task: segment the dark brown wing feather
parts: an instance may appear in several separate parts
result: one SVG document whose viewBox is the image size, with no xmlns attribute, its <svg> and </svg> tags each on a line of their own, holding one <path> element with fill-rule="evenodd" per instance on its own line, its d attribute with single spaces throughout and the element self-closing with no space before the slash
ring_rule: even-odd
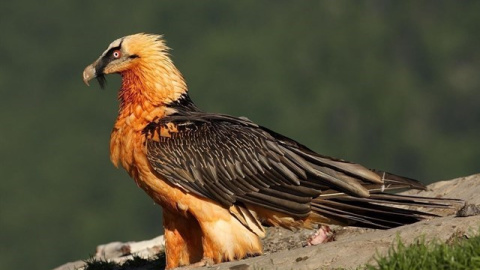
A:
<svg viewBox="0 0 480 270">
<path fill-rule="evenodd" d="M 275 187 L 299 186 L 301 179 L 307 180 L 306 171 L 283 156 L 275 140 L 266 132 L 246 120 L 240 119 L 233 121 L 225 116 L 206 114 L 200 114 L 195 117 L 167 117 L 156 123 L 149 126 L 146 133 L 151 135 L 155 132 L 162 134 L 161 129 L 173 124 L 178 132 L 172 132 L 167 136 L 159 136 L 159 140 L 147 140 L 148 159 L 155 171 L 164 176 L 172 183 L 190 192 L 215 200 L 227 207 L 236 202 L 246 202 L 262 206 L 297 216 L 306 216 L 310 210 L 310 202 L 313 196 L 318 196 L 321 192 L 313 190 L 301 190 L 295 194 L 275 189 Z"/>
<path fill-rule="evenodd" d="M 217 114 L 211 114 L 200 112 L 191 112 L 187 115 L 177 115 L 166 117 L 150 124 L 144 131 L 147 137 L 147 157 L 153 169 L 172 183 L 192 193 L 214 200 L 226 207 L 241 202 L 260 206 L 301 218 L 308 216 L 311 210 L 344 224 L 355 223 L 360 226 L 375 227 L 390 227 L 419 220 L 420 212 L 378 205 L 384 203 L 401 202 L 412 205 L 420 202 L 414 198 L 392 197 L 382 191 L 403 188 L 424 188 L 419 182 L 387 173 L 369 170 L 357 164 L 316 154 L 306 147 L 288 138 L 253 123 L 246 119 Z M 425 205 L 438 205 L 438 202 L 419 201 Z M 370 192 L 381 194 L 376 196 L 370 196 Z M 380 213 L 380 218 L 374 217 Z"/>
</svg>

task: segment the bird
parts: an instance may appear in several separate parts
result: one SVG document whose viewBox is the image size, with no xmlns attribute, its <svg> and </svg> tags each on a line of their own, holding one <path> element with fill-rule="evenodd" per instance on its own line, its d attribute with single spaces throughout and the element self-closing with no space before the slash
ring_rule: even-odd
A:
<svg viewBox="0 0 480 270">
<path fill-rule="evenodd" d="M 197 107 L 190 97 L 185 80 L 172 61 L 163 35 L 139 33 L 114 40 L 100 56 L 83 70 L 83 80 L 88 86 L 91 79 L 96 79 L 102 89 L 106 84 L 106 74 L 120 74 L 122 79 L 118 93 L 119 111 L 110 137 L 110 159 L 116 167 L 122 166 L 134 180 L 162 209 L 164 233 L 166 245 L 166 269 L 202 263 L 219 263 L 262 254 L 261 238 L 266 234 L 264 226 L 279 226 L 287 228 L 311 228 L 324 224 L 386 229 L 416 222 L 433 215 L 413 207 L 403 208 L 397 205 L 428 207 L 448 207 L 437 199 L 393 194 L 396 189 L 425 189 L 419 181 L 387 172 L 368 168 L 352 162 L 319 154 L 298 142 L 243 117 L 236 117 L 224 114 L 206 112 Z"/>
</svg>

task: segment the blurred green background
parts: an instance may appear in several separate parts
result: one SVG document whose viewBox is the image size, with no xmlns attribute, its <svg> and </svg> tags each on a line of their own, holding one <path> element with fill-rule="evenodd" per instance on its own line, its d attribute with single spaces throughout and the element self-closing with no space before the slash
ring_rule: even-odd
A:
<svg viewBox="0 0 480 270">
<path fill-rule="evenodd" d="M 139 32 L 163 33 L 172 49 L 173 59 L 187 80 L 193 100 L 204 110 L 244 116 L 307 145 L 318 152 L 422 180 L 426 183 L 473 174 L 480 171 L 480 15 L 480 1 L 135 1 L 2 1 L 0 5 L 0 160 L 0 269 L 50 269 L 68 261 L 85 258 L 94 253 L 96 245 L 112 241 L 144 240 L 162 233 L 160 209 L 139 189 L 123 170 L 114 169 L 109 160 L 109 136 L 117 111 L 116 93 L 120 82 L 119 76 L 110 76 L 107 89 L 102 91 L 96 83 L 88 88 L 82 83 L 81 74 L 85 66 L 97 58 L 115 38 Z"/>
</svg>

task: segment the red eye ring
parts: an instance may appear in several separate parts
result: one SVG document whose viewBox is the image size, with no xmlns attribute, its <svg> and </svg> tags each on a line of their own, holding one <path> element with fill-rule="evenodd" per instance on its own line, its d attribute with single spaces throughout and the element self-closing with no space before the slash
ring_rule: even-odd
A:
<svg viewBox="0 0 480 270">
<path fill-rule="evenodd" d="M 114 52 L 113 50 L 112 56 L 117 59 L 121 57 L 121 51 L 119 50 L 115 50 Z"/>
</svg>

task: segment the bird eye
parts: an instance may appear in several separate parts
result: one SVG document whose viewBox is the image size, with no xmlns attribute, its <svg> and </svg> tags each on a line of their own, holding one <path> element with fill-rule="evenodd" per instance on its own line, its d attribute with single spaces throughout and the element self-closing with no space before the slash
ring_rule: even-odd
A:
<svg viewBox="0 0 480 270">
<path fill-rule="evenodd" d="M 117 59 L 121 57 L 121 53 L 120 50 L 115 50 L 112 55 L 113 55 L 113 57 Z"/>
</svg>

